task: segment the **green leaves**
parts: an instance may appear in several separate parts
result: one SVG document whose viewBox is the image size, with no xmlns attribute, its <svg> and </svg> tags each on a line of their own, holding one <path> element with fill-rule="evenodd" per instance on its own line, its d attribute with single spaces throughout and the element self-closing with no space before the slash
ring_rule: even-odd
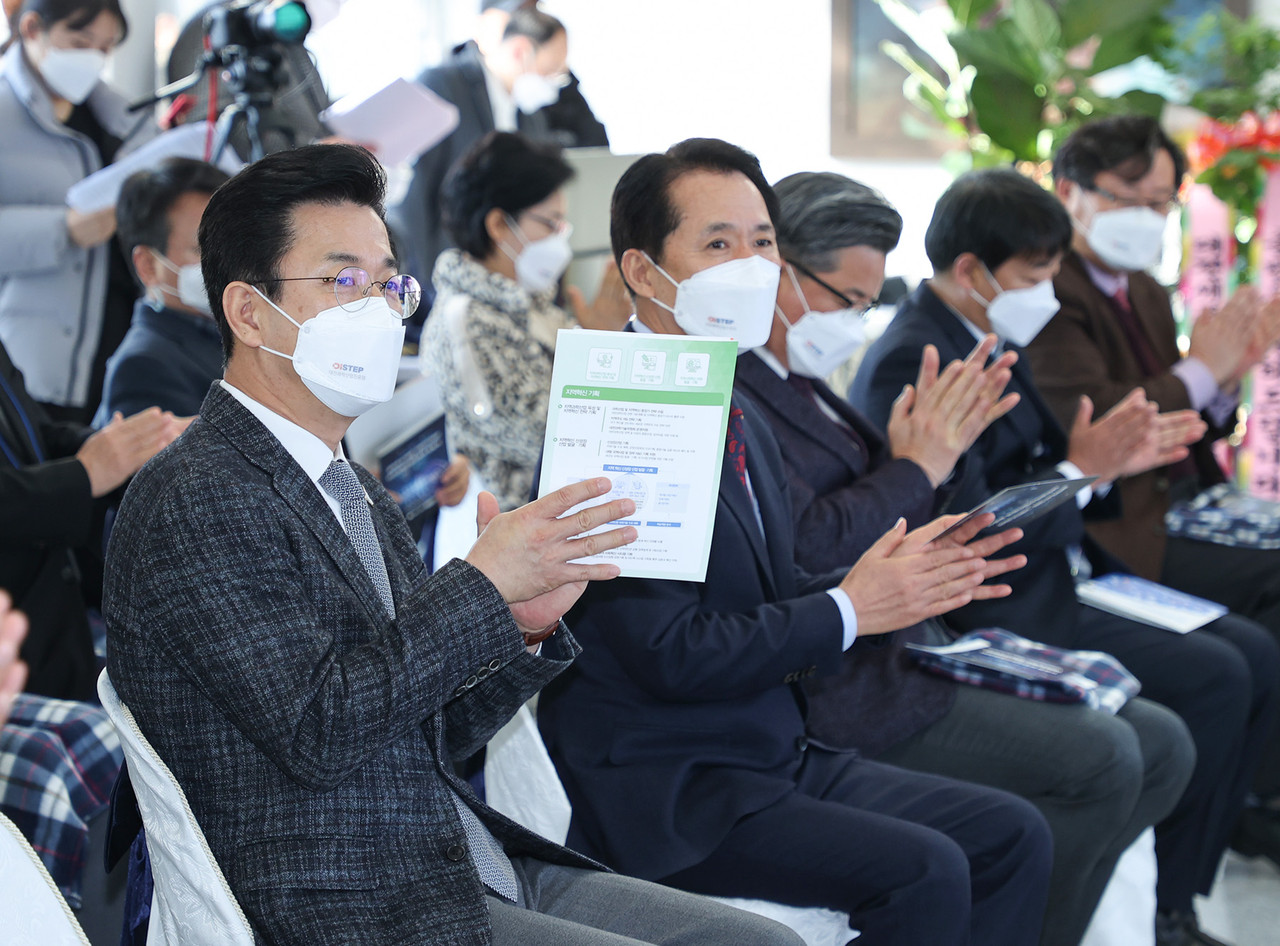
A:
<svg viewBox="0 0 1280 946">
<path fill-rule="evenodd" d="M 1062 27 L 1062 43 L 1068 48 L 1074 47 L 1094 36 L 1106 37 L 1160 16 L 1168 4 L 1168 0 L 1064 0 L 1059 6 L 1058 16 Z"/>
</svg>

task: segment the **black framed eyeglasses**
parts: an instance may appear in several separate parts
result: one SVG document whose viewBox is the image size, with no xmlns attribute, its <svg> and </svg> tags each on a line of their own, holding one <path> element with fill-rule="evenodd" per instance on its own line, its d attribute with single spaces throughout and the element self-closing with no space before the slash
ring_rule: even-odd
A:
<svg viewBox="0 0 1280 946">
<path fill-rule="evenodd" d="M 1112 192 L 1095 184 L 1084 189 L 1094 192 L 1122 208 L 1128 208 L 1145 207 L 1166 216 L 1176 211 L 1180 211 L 1183 205 L 1182 201 L 1176 194 L 1161 201 L 1149 201 L 1134 197 L 1125 197 Z"/>
<path fill-rule="evenodd" d="M 319 281 L 331 284 L 337 304 L 346 311 L 354 314 L 363 308 L 375 288 L 383 295 L 392 311 L 403 320 L 411 317 L 420 304 L 422 293 L 420 285 L 415 278 L 407 274 L 397 274 L 384 281 L 373 280 L 365 270 L 357 267 L 345 267 L 333 276 L 283 277 L 275 279 L 270 282 L 299 281 Z"/>
<path fill-rule="evenodd" d="M 878 297 L 861 303 L 856 302 L 844 293 L 834 287 L 801 264 L 793 261 L 786 261 L 793 267 L 822 288 L 829 292 L 841 302 L 843 307 L 849 309 L 859 316 L 866 317 L 869 312 L 881 303 Z"/>
</svg>

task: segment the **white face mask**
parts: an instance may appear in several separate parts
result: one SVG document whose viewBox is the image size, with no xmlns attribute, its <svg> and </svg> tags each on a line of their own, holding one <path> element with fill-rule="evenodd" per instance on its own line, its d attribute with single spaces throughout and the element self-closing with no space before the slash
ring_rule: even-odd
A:
<svg viewBox="0 0 1280 946">
<path fill-rule="evenodd" d="M 512 99 L 518 108 L 526 114 L 531 114 L 554 103 L 559 99 L 560 87 L 550 79 L 538 73 L 530 71 L 517 76 L 513 83 Z"/>
<path fill-rule="evenodd" d="M 806 312 L 794 323 L 788 322 L 781 308 L 776 306 L 777 313 L 787 327 L 786 343 L 790 370 L 807 377 L 824 378 L 845 362 L 862 344 L 865 338 L 865 325 L 860 312 L 850 308 L 821 312 L 812 310 L 807 303 L 793 269 L 788 265 L 787 270 L 797 295 L 804 306 Z"/>
<path fill-rule="evenodd" d="M 269 353 L 291 360 L 295 371 L 310 391 L 333 412 L 346 417 L 357 417 L 374 406 L 390 399 L 394 391 L 405 331 L 403 323 L 382 296 L 368 298 L 361 310 L 350 312 L 336 305 L 300 324 L 255 288 L 263 299 L 299 329 L 294 354 L 290 355 L 262 346 Z"/>
<path fill-rule="evenodd" d="M 518 224 L 508 216 L 508 224 L 522 244 L 520 251 L 514 255 L 506 246 L 499 244 L 504 253 L 514 260 L 517 281 L 522 288 L 532 292 L 544 291 L 555 285 L 571 262 L 573 254 L 569 241 L 572 230 L 568 229 L 531 242 L 525 238 Z"/>
<path fill-rule="evenodd" d="M 44 81 L 54 93 L 67 101 L 77 105 L 83 103 L 98 82 L 106 63 L 106 55 L 97 49 L 67 49 L 50 47 L 39 65 L 39 72 Z"/>
<path fill-rule="evenodd" d="M 646 253 L 646 257 L 665 278 L 677 287 L 674 309 L 653 296 L 651 301 L 671 313 L 680 328 L 690 335 L 736 338 L 740 352 L 763 345 L 769 337 L 780 275 L 779 265 L 759 255 L 730 260 L 700 271 L 678 283 Z"/>
<path fill-rule="evenodd" d="M 1167 217 L 1148 207 L 1130 207 L 1098 212 L 1094 216 L 1086 235 L 1088 244 L 1103 262 L 1118 270 L 1139 271 L 1148 269 L 1159 261 L 1163 248 L 1163 240 Z"/>
<path fill-rule="evenodd" d="M 984 306 L 992 330 L 1002 339 L 1018 347 L 1024 347 L 1030 343 L 1057 312 L 1060 307 L 1053 288 L 1052 280 L 1044 280 L 1031 287 L 1007 290 L 1001 288 L 990 271 L 986 270 L 989 280 L 998 290 L 997 296 L 988 302 L 973 289 L 969 290 L 972 297 Z"/>
<path fill-rule="evenodd" d="M 213 315 L 203 281 L 201 266 L 197 263 L 178 266 L 157 250 L 151 250 L 159 263 L 177 275 L 177 297 L 182 304 L 209 317 Z M 172 289 L 158 285 L 153 287 L 163 293 L 174 294 Z"/>
</svg>

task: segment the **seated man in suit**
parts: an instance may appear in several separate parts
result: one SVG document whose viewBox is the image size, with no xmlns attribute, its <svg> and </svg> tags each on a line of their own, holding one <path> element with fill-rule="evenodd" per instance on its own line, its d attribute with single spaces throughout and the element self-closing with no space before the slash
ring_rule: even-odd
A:
<svg viewBox="0 0 1280 946">
<path fill-rule="evenodd" d="M 1081 569 L 1112 570 L 1119 566 L 1086 538 L 1081 510 L 1069 502 L 1025 526 L 1026 537 L 1014 547 L 1027 555 L 1027 567 L 1010 576 L 1011 597 L 975 602 L 948 615 L 947 622 L 963 629 L 999 626 L 1057 646 L 1105 651 L 1117 657 L 1142 683 L 1144 696 L 1177 711 L 1190 730 L 1198 755 L 1193 777 L 1173 813 L 1157 826 L 1159 932 L 1161 945 L 1215 942 L 1199 931 L 1192 908 L 1192 895 L 1207 892 L 1275 716 L 1280 650 L 1262 627 L 1232 614 L 1184 636 L 1078 605 L 1072 580 Z M 876 424 L 887 425 L 903 385 L 916 379 L 925 345 L 934 344 L 943 360 L 962 357 L 990 331 L 1018 352 L 1057 311 L 1051 280 L 1071 240 L 1071 221 L 1055 197 L 1012 169 L 972 172 L 956 181 L 939 200 L 926 235 L 926 249 L 935 273 L 909 298 L 861 363 L 849 396 Z M 1101 494 L 1115 479 L 1178 460 L 1204 431 L 1198 416 L 1182 410 L 1159 415 L 1137 390 L 1095 422 L 1084 398 L 1068 432 L 1058 426 L 1021 360 L 1014 363 L 1010 390 L 1020 395 L 1019 403 L 978 437 L 961 466 L 947 502 L 954 509 L 970 508 L 1005 486 L 1064 475 L 1097 475 Z M 1082 494 L 1090 507 L 1113 513 L 1119 493 L 1113 489 L 1105 497 Z"/>
<path fill-rule="evenodd" d="M 833 671 L 855 637 L 872 637 L 935 615 L 971 598 L 1000 595 L 1008 586 L 980 584 L 1020 562 L 984 560 L 1013 537 L 1006 535 L 966 548 L 971 529 L 958 542 L 929 542 L 951 519 L 909 533 L 901 519 L 852 569 L 812 576 L 796 565 L 786 484 L 776 444 L 752 403 L 734 397 L 705 582 L 627 578 L 589 588 L 569 617 L 585 648 L 580 663 L 548 690 L 539 705 L 539 723 L 574 809 L 569 841 L 622 870 L 691 891 L 847 911 L 867 943 L 1028 945 L 1037 939 L 1044 905 L 1050 842 L 1041 816 L 1025 801 L 994 790 L 896 769 L 808 741 L 799 678 Z M 747 346 L 764 340 L 772 316 L 779 265 L 772 220 L 777 204 L 754 156 L 721 140 L 693 139 L 639 159 L 620 179 L 612 199 L 612 250 L 636 302 L 635 331 L 726 335 Z"/>
<path fill-rule="evenodd" d="M 558 618 L 590 580 L 610 578 L 617 568 L 569 562 L 634 539 L 634 529 L 586 537 L 577 534 L 632 511 L 630 502 L 610 502 L 564 520 L 556 518 L 574 504 L 608 492 L 608 480 L 589 480 L 502 516 L 491 494 L 480 494 L 480 536 L 467 556 L 428 576 L 401 513 L 377 480 L 344 460 L 340 440 L 355 416 L 391 396 L 407 317 L 419 299 L 417 283 L 397 274 L 383 215 L 384 173 L 367 150 L 322 144 L 273 154 L 250 166 L 212 196 L 199 231 L 203 275 L 227 355 L 227 367 L 186 435 L 139 476 L 125 497 L 111 540 L 105 606 L 110 638 L 108 669 L 117 691 L 181 785 L 233 892 L 259 936 L 277 944 L 400 943 L 562 944 L 796 942 L 790 931 L 759 918 L 619 876 L 522 828 L 486 806 L 454 772 L 536 691 L 567 666 L 579 649 Z"/>
<path fill-rule="evenodd" d="M 1191 409 L 1200 413 L 1210 428 L 1184 461 L 1127 478 L 1121 482 L 1122 514 L 1116 519 L 1088 524 L 1095 540 L 1145 577 L 1221 603 L 1254 619 L 1280 637 L 1280 551 L 1225 545 L 1166 535 L 1165 515 L 1174 499 L 1191 499 L 1204 488 L 1226 481 L 1213 455 L 1213 443 L 1232 432 L 1242 380 L 1280 336 L 1280 298 L 1265 304 L 1250 286 L 1239 289 L 1219 312 L 1205 312 L 1192 326 L 1187 355 L 1181 355 L 1168 291 L 1144 271 L 1160 257 L 1167 215 L 1178 206 L 1177 195 L 1187 167 L 1184 155 L 1153 118 L 1134 114 L 1084 124 L 1060 146 L 1054 162 L 1055 190 L 1075 222 L 1072 245 L 1053 284 L 1063 309 L 1026 349 L 1035 380 L 1058 421 L 1065 424 L 1081 394 L 1089 396 L 1098 410 L 1106 410 L 1137 385 L 1165 409 Z M 1264 806 L 1248 812 L 1234 844 L 1280 861 L 1280 741 L 1273 737 L 1255 784 L 1256 791 L 1273 797 L 1270 816 Z"/>
<path fill-rule="evenodd" d="M 28 394 L 20 371 L 0 344 L 0 582 L 29 620 L 30 630 L 20 652 L 29 669 L 26 691 L 54 698 L 97 701 L 95 683 L 99 667 L 88 612 L 97 606 L 101 585 L 103 520 L 118 488 L 183 429 L 183 423 L 153 407 L 126 419 L 114 418 L 99 432 L 75 423 L 54 422 Z"/>
<path fill-rule="evenodd" d="M 1016 403 L 1016 394 L 1000 400 L 1015 354 L 1009 351 L 982 368 L 996 337 L 988 335 L 965 361 L 955 361 L 939 376 L 936 349 L 926 348 L 920 378 L 896 401 L 885 439 L 873 424 L 819 380 L 861 345 L 863 313 L 873 305 L 883 283 L 886 254 L 898 244 L 902 218 L 878 193 L 837 173 L 799 173 L 778 181 L 778 246 L 784 262 L 772 330 L 765 345 L 740 356 L 734 386 L 756 402 L 779 442 L 793 503 L 797 561 L 809 571 L 826 571 L 857 560 L 901 514 L 912 528 L 922 524 L 947 496 L 956 463 L 987 426 Z M 1011 695 L 956 684 L 920 670 L 905 652 L 904 642 L 924 637 L 921 626 L 896 633 L 890 647 L 857 643 L 844 657 L 839 674 L 806 680 L 810 733 L 828 745 L 855 748 L 880 761 L 1005 789 L 1030 800 L 1046 816 L 1054 835 L 1054 864 L 1041 946 L 1076 946 L 1122 851 L 1145 829 L 1170 813 L 1190 777 L 1195 751 L 1183 722 L 1168 709 L 1142 699 L 1131 700 L 1116 717 L 1087 707 L 1021 700 Z"/>
<path fill-rule="evenodd" d="M 93 423 L 103 427 L 117 411 L 127 415 L 154 405 L 182 417 L 196 414 L 210 385 L 222 372 L 222 349 L 201 277 L 197 231 L 202 214 L 214 190 L 229 178 L 221 169 L 201 161 L 174 156 L 155 168 L 134 173 L 123 185 L 117 207 L 118 233 L 144 295 L 136 304 L 128 332 L 107 363 L 102 402 Z"/>
</svg>

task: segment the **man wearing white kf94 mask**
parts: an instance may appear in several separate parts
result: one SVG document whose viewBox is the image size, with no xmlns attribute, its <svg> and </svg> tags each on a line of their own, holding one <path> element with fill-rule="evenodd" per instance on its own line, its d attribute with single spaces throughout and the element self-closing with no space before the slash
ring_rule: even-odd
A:
<svg viewBox="0 0 1280 946">
<path fill-rule="evenodd" d="M 202 278 L 197 233 L 200 219 L 212 193 L 229 178 L 223 171 L 202 161 L 175 157 L 131 176 L 121 189 L 118 211 L 121 244 L 129 254 L 144 296 L 136 302 L 128 333 L 107 362 L 102 404 L 94 420 L 99 427 L 118 411 L 127 416 L 152 405 L 184 417 L 197 413 L 211 383 L 222 374 L 222 347 Z"/>
<path fill-rule="evenodd" d="M 835 670 L 855 639 L 875 638 L 978 598 L 1005 594 L 1008 586 L 983 582 L 1019 567 L 1021 560 L 988 558 L 1017 536 L 1016 530 L 971 543 L 976 529 L 955 540 L 932 541 L 955 517 L 908 531 L 904 518 L 890 524 L 857 562 L 811 574 L 797 560 L 788 486 L 778 445 L 751 399 L 734 392 L 706 578 L 701 583 L 630 578 L 588 588 L 569 618 L 584 647 L 581 662 L 539 704 L 539 723 L 574 808 L 568 841 L 628 872 L 685 890 L 841 910 L 868 942 L 1028 946 L 1036 942 L 1047 884 L 1049 832 L 1031 805 L 1002 792 L 896 769 L 809 741 L 805 709 L 793 684 Z M 716 335 L 759 346 L 771 333 L 780 264 L 774 225 L 778 204 L 754 156 L 722 140 L 692 139 L 637 160 L 619 180 L 611 204 L 611 242 L 636 306 L 635 331 L 671 335 Z"/>
<path fill-rule="evenodd" d="M 1168 923 L 1194 926 L 1193 894 L 1208 893 L 1226 837 L 1240 809 L 1274 717 L 1280 685 L 1280 651 L 1264 629 L 1237 614 L 1229 614 L 1183 636 L 1079 604 L 1074 579 L 1091 567 L 1094 575 L 1121 570 L 1120 563 L 1084 534 L 1086 520 L 1120 515 L 1127 501 L 1113 483 L 1057 508 L 1024 526 L 1025 537 L 1013 550 L 1026 553 L 1027 565 L 1009 576 L 1010 597 L 972 603 L 949 614 L 947 622 L 964 631 L 999 626 L 1055 646 L 1111 653 L 1141 682 L 1143 696 L 1176 711 L 1190 731 L 1198 755 L 1189 783 L 1171 814 L 1156 824 L 1159 907 Z M 962 357 L 993 325 L 992 308 L 1012 291 L 1032 288 L 1053 277 L 1072 239 L 1072 222 L 1059 201 L 1038 184 L 1010 169 L 992 169 L 963 175 L 939 198 L 924 243 L 935 273 L 910 296 L 860 364 L 849 398 L 881 425 L 887 423 L 903 385 L 916 379 L 925 343 L 933 344 L 944 359 Z M 1105 483 L 1182 461 L 1206 427 L 1195 411 L 1181 410 L 1160 414 L 1141 389 L 1131 389 L 1097 421 L 1088 396 L 1072 402 L 1064 425 L 1054 419 L 1024 359 L 1014 363 L 1008 390 L 1021 396 L 1017 406 L 989 426 L 969 449 L 947 502 L 966 509 L 1006 486 L 1085 472 Z M 1188 946 L 1209 940 L 1177 938 L 1169 946 Z"/>
</svg>

